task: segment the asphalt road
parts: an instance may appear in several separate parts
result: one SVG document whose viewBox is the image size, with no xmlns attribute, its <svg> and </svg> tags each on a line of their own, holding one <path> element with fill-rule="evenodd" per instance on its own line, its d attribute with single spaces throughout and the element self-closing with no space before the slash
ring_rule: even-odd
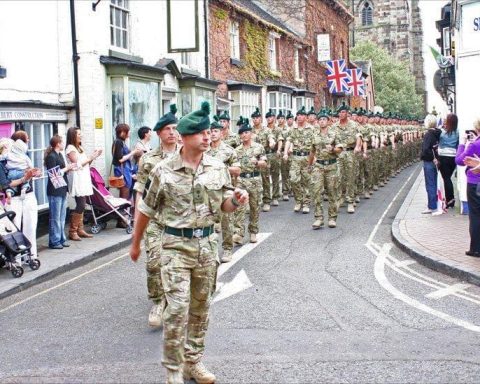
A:
<svg viewBox="0 0 480 384">
<path fill-rule="evenodd" d="M 219 280 L 221 300 L 217 300 L 212 307 L 205 362 L 216 374 L 220 383 L 480 383 L 480 340 L 480 288 L 457 286 L 463 282 L 422 267 L 393 246 L 390 234 L 391 222 L 420 168 L 411 166 L 368 200 L 363 200 L 354 215 L 348 215 L 343 207 L 336 229 L 311 230 L 313 215 L 296 214 L 292 212 L 293 202 L 284 203 L 261 217 L 262 242 L 248 252 L 248 248 L 238 251 L 232 264 L 222 268 Z M 144 265 L 131 263 L 125 251 L 108 256 L 0 301 L 0 382 L 111 383 L 164 382 L 165 378 L 161 365 L 162 333 L 148 328 L 146 322 L 150 304 L 146 298 Z"/>
</svg>

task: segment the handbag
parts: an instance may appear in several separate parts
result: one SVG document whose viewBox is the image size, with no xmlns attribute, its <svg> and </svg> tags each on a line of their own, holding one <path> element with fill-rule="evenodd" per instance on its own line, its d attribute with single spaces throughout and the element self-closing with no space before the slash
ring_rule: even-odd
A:
<svg viewBox="0 0 480 384">
<path fill-rule="evenodd" d="M 110 170 L 110 175 L 108 179 L 108 183 L 110 187 L 119 189 L 125 186 L 125 182 L 123 174 L 123 164 L 121 165 L 122 171 L 122 175 L 120 176 L 115 176 L 114 174 L 112 175 L 113 166 L 113 162 L 112 162 Z"/>
</svg>

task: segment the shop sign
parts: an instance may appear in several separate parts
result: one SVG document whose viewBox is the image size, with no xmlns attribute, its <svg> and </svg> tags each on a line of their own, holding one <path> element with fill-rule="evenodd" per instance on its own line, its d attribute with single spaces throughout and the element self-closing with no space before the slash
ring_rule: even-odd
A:
<svg viewBox="0 0 480 384">
<path fill-rule="evenodd" d="M 317 37 L 317 50 L 318 62 L 322 62 L 331 60 L 330 43 L 330 35 L 328 34 L 318 34 Z"/>
<path fill-rule="evenodd" d="M 475 3 L 466 4 L 462 6 L 462 20 L 460 32 L 461 38 L 461 53 L 473 51 L 480 51 L 480 2 L 473 2 Z"/>
<path fill-rule="evenodd" d="M 67 121 L 67 112 L 49 111 L 22 110 L 0 110 L 0 121 L 51 121 Z"/>
</svg>

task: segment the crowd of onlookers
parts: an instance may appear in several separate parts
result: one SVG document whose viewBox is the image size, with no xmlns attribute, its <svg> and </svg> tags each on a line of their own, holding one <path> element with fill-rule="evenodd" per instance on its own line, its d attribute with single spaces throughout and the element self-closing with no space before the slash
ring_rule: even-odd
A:
<svg viewBox="0 0 480 384">
<path fill-rule="evenodd" d="M 436 116 L 430 114 L 425 120 L 425 125 L 428 130 L 424 137 L 421 156 L 423 164 L 428 205 L 422 213 L 427 214 L 434 214 L 444 209 L 455 208 L 454 186 L 451 179 L 457 165 L 466 166 L 467 188 L 467 196 L 469 220 L 470 248 L 465 252 L 467 256 L 480 257 L 480 119 L 474 120 L 473 129 L 467 129 L 463 135 L 459 136 L 458 125 L 458 117 L 454 114 L 449 114 L 446 118 L 444 123 L 439 126 Z M 439 171 L 444 187 L 444 194 L 438 192 L 437 176 Z M 445 206 L 439 206 L 443 200 Z"/>
</svg>

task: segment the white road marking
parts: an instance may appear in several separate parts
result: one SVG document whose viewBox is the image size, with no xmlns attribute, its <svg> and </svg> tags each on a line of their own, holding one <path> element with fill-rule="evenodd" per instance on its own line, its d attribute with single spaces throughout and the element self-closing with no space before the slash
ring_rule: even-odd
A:
<svg viewBox="0 0 480 384">
<path fill-rule="evenodd" d="M 241 292 L 253 286 L 246 273 L 243 268 L 234 278 L 231 282 L 225 283 L 218 287 L 217 290 L 218 293 L 214 299 L 213 298 L 213 303 L 218 302 L 231 296 Z"/>
<path fill-rule="evenodd" d="M 471 287 L 471 284 L 462 283 L 458 283 L 458 284 L 451 285 L 444 288 L 439 289 L 428 294 L 424 296 L 432 299 L 439 299 L 449 295 L 452 295 L 458 292 L 463 291 L 468 288 Z"/>
<path fill-rule="evenodd" d="M 401 268 L 418 263 L 414 260 L 410 260 L 406 259 L 408 260 L 398 260 L 395 262 L 395 266 Z"/>
</svg>

